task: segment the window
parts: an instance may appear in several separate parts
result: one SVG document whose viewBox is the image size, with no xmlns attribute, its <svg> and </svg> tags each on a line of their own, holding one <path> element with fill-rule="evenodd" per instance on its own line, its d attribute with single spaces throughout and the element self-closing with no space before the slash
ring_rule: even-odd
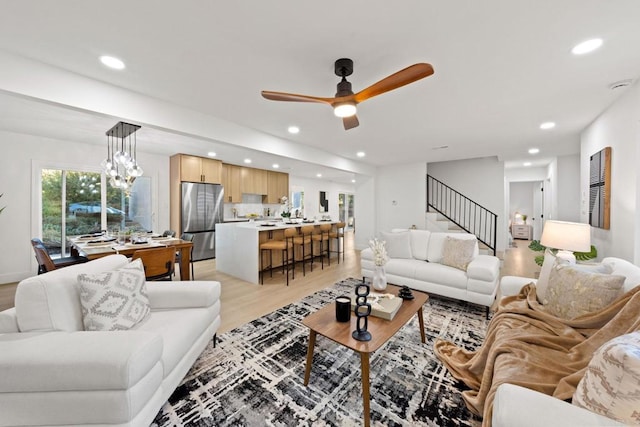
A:
<svg viewBox="0 0 640 427">
<path fill-rule="evenodd" d="M 69 250 L 66 240 L 68 236 L 85 234 L 107 229 L 112 231 L 124 229 L 141 230 L 151 230 L 151 202 L 150 177 L 141 177 L 137 178 L 129 192 L 106 185 L 106 181 L 99 172 L 53 169 L 41 169 L 41 237 L 51 257 L 68 256 Z M 101 200 L 107 200 L 104 205 Z"/>
</svg>

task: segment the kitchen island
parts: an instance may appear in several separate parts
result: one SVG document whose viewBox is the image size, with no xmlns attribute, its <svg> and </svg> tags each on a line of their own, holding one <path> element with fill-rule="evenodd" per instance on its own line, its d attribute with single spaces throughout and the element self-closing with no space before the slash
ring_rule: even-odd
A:
<svg viewBox="0 0 640 427">
<path fill-rule="evenodd" d="M 339 221 L 320 221 L 288 224 L 280 221 L 276 222 L 266 221 L 256 221 L 254 222 L 237 222 L 221 223 L 216 225 L 216 270 L 255 284 L 259 284 L 260 256 L 260 244 L 271 239 L 283 239 L 285 229 L 293 227 L 297 228 L 307 225 L 313 225 L 318 227 L 322 224 L 335 224 Z M 274 268 L 280 266 L 282 261 L 279 254 L 273 253 Z M 318 255 L 318 249 L 314 248 L 314 252 Z M 296 259 L 300 258 L 297 253 Z"/>
</svg>

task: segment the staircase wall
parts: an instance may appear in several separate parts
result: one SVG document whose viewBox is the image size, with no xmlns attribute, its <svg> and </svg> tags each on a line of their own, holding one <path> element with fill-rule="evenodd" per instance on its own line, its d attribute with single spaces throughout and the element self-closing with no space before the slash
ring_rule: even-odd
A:
<svg viewBox="0 0 640 427">
<path fill-rule="evenodd" d="M 427 173 L 463 194 L 498 215 L 496 251 L 504 252 L 507 243 L 508 215 L 505 208 L 505 177 L 504 164 L 495 157 L 486 157 L 484 158 L 440 162 L 427 163 Z"/>
</svg>

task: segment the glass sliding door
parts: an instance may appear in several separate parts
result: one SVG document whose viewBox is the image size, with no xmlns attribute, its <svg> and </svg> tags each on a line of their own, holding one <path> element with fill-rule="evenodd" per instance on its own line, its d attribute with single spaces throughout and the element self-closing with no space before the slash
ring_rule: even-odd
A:
<svg viewBox="0 0 640 427">
<path fill-rule="evenodd" d="M 152 224 L 151 193 L 151 180 L 147 177 L 138 177 L 128 192 L 103 184 L 106 182 L 100 172 L 89 172 L 74 170 L 50 168 L 43 168 L 40 173 L 41 195 L 41 231 L 42 241 L 53 258 L 69 256 L 68 236 L 87 234 L 108 229 L 112 231 L 125 229 L 138 230 L 151 230 Z"/>
<path fill-rule="evenodd" d="M 355 196 L 352 194 L 340 193 L 338 196 L 339 222 L 345 222 L 348 229 L 355 229 Z"/>
</svg>

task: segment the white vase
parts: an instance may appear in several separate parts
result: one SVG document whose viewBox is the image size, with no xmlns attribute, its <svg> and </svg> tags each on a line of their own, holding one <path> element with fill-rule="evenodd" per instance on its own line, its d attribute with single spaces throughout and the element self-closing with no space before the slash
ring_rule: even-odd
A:
<svg viewBox="0 0 640 427">
<path fill-rule="evenodd" d="M 384 291 L 387 287 L 387 282 L 385 268 L 384 266 L 375 266 L 372 283 L 373 288 L 378 291 Z"/>
</svg>

